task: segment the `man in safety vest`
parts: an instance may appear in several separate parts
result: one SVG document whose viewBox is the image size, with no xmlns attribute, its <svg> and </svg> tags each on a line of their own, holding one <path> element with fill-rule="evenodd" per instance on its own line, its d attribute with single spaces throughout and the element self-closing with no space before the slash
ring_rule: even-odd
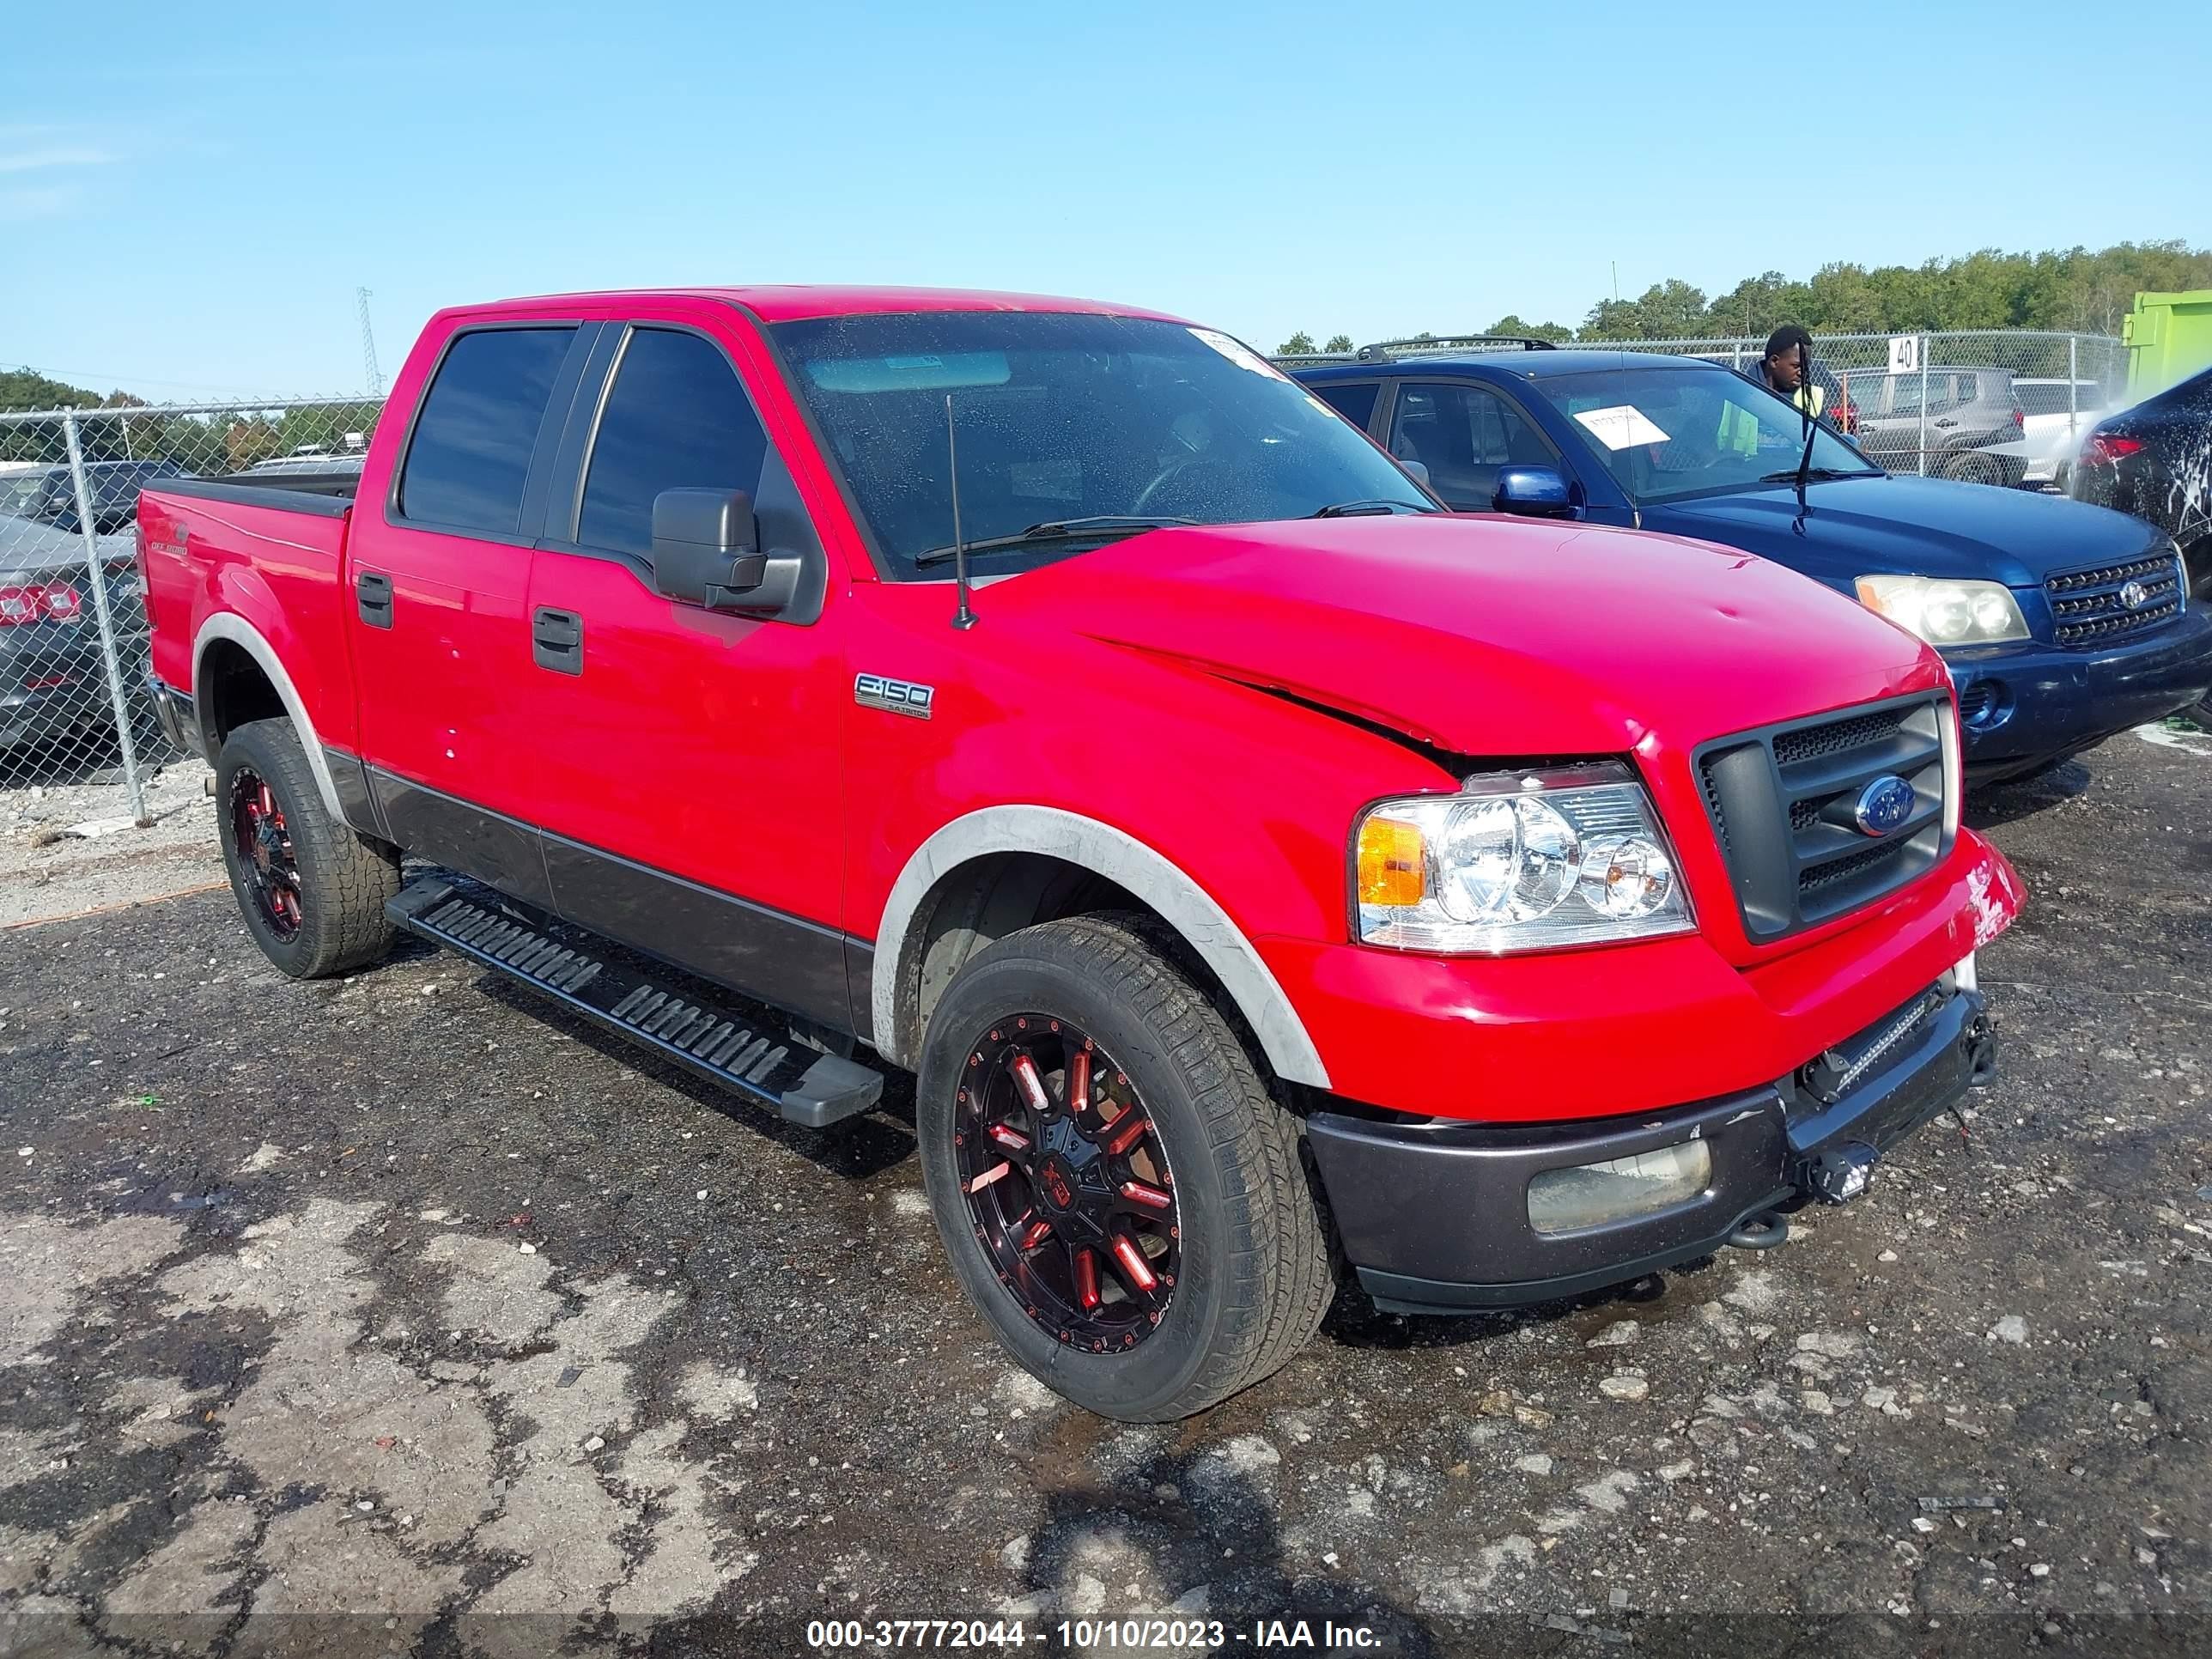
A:
<svg viewBox="0 0 2212 1659">
<path fill-rule="evenodd" d="M 1806 328 L 1792 324 L 1778 327 L 1770 337 L 1753 376 L 1777 395 L 1817 420 L 1821 416 L 1825 398 L 1822 388 L 1810 379 L 1811 339 Z"/>
</svg>

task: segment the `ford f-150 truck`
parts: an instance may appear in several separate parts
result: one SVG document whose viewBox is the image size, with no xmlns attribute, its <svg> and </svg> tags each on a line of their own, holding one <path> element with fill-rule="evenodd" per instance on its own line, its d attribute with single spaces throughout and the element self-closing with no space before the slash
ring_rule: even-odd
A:
<svg viewBox="0 0 2212 1659">
<path fill-rule="evenodd" d="M 1856 1194 L 1877 1155 L 1991 1072 L 1994 1048 L 1974 962 L 2020 902 L 2011 867 L 1960 820 L 1960 742 L 1948 678 L 1935 652 L 1882 617 L 1757 557 L 1625 528 L 1453 517 L 1385 452 L 1231 337 L 1154 313 L 1048 299 L 929 291 L 763 288 L 570 295 L 443 312 L 410 354 L 356 479 L 171 482 L 148 490 L 139 518 L 163 718 L 211 762 L 223 854 L 252 936 L 281 969 L 303 978 L 363 967 L 404 928 L 440 942 L 808 1126 L 874 1105 L 887 1066 L 914 1069 L 922 1176 L 951 1265 L 1002 1344 L 1041 1379 L 1100 1413 L 1154 1421 L 1201 1409 L 1279 1367 L 1316 1330 L 1345 1266 L 1382 1307 L 1431 1313 L 1548 1299 L 1788 1231 L 1781 1205 Z"/>
</svg>

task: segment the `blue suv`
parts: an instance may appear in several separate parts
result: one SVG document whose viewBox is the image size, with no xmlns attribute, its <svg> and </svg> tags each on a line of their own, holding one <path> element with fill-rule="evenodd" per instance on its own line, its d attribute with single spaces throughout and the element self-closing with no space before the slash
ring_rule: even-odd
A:
<svg viewBox="0 0 2212 1659">
<path fill-rule="evenodd" d="M 1797 570 L 1856 598 L 1939 647 L 1956 683 L 1969 781 L 1985 782 L 2044 769 L 2119 731 L 2188 708 L 2212 689 L 2212 617 L 2191 609 L 2181 559 L 2171 538 L 2137 519 L 2051 496 L 1887 472 L 1825 422 L 1807 425 L 1798 410 L 1735 370 L 1705 360 L 1478 337 L 1462 342 L 1401 342 L 1364 349 L 1346 362 L 1291 363 L 1296 378 L 1403 462 L 1425 471 L 1431 489 L 1455 510 L 1529 514 L 1635 527 L 1739 548 Z"/>
</svg>

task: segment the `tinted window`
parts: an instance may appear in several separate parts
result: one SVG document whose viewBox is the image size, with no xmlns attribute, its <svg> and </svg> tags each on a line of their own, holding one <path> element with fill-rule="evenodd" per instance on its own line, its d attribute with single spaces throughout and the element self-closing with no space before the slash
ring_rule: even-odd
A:
<svg viewBox="0 0 2212 1659">
<path fill-rule="evenodd" d="M 1494 496 L 1499 470 L 1508 465 L 1550 465 L 1557 462 L 1554 449 L 1515 407 L 1494 391 L 1470 385 L 1401 385 L 1393 416 L 1390 448 L 1400 459 L 1419 461 L 1428 471 L 1431 485 L 1453 507 L 1489 507 Z"/>
<path fill-rule="evenodd" d="M 650 550 L 652 502 L 659 491 L 679 488 L 757 490 L 767 445 L 765 434 L 732 367 L 718 348 L 702 337 L 672 331 L 641 329 L 630 335 L 602 414 L 586 477 L 577 539 L 589 545 L 643 555 Z"/>
<path fill-rule="evenodd" d="M 1928 412 L 1937 414 L 1973 400 L 1977 393 L 1974 376 L 1953 371 L 1930 370 L 1923 376 Z M 1921 411 L 1923 377 L 1916 374 L 1893 378 L 1889 413 L 1916 416 Z"/>
<path fill-rule="evenodd" d="M 1365 430 L 1371 421 L 1381 388 L 1378 382 L 1332 383 L 1312 386 L 1311 390 L 1353 424 Z"/>
<path fill-rule="evenodd" d="M 425 396 L 406 457 L 398 497 L 401 515 L 422 522 L 509 535 L 516 533 L 528 465 L 553 384 L 574 331 L 564 328 L 479 330 L 455 338 Z"/>
</svg>

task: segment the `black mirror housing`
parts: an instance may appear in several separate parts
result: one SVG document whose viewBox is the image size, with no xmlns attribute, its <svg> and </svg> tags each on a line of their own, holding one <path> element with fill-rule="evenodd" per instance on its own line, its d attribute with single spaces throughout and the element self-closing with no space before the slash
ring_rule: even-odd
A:
<svg viewBox="0 0 2212 1659">
<path fill-rule="evenodd" d="M 685 488 L 663 491 L 655 496 L 651 514 L 653 587 L 666 598 L 712 609 L 738 609 L 745 594 L 762 585 L 768 561 L 760 554 L 752 497 L 744 490 Z"/>
<path fill-rule="evenodd" d="M 1532 516 L 1567 517 L 1574 511 L 1570 489 L 1564 477 L 1556 468 L 1547 466 L 1510 465 L 1499 471 L 1492 501 L 1494 511 Z"/>
</svg>

